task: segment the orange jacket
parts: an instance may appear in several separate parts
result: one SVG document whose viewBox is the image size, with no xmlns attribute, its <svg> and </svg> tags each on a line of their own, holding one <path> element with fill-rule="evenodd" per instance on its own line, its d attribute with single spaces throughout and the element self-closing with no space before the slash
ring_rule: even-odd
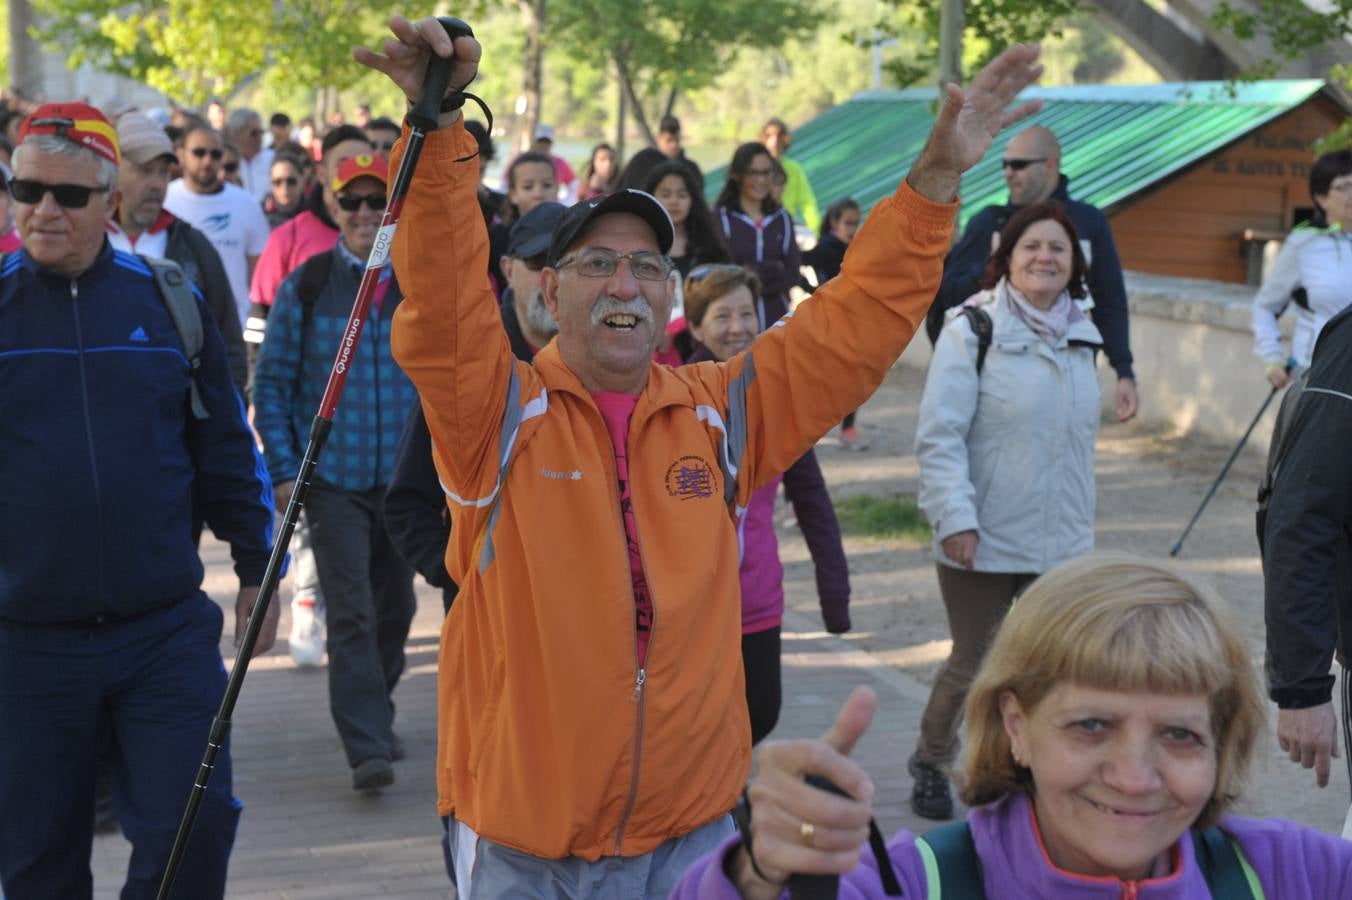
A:
<svg viewBox="0 0 1352 900">
<path fill-rule="evenodd" d="M 737 513 L 758 486 L 782 471 L 874 390 L 921 323 L 939 282 L 955 207 L 930 203 L 904 187 L 874 209 L 836 279 L 730 363 L 669 368 L 654 363 L 632 418 L 628 440 L 632 501 L 655 616 L 645 670 L 638 670 L 633 597 L 610 438 L 594 401 L 551 343 L 529 364 L 513 359 L 485 273 L 488 240 L 475 196 L 478 164 L 453 162 L 476 151 L 474 142 L 459 124 L 428 136 L 393 244 L 394 267 L 406 296 L 395 318 L 392 341 L 396 357 L 420 391 L 454 524 L 446 565 L 461 589 L 441 634 L 439 808 L 492 841 L 544 858 L 641 855 L 730 811 L 749 772 L 750 744 L 740 651 Z"/>
</svg>

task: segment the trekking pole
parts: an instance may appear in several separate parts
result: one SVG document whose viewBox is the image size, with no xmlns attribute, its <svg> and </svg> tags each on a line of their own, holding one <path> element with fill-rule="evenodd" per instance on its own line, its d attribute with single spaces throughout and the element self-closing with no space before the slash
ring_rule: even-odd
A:
<svg viewBox="0 0 1352 900">
<path fill-rule="evenodd" d="M 431 54 L 420 99 L 406 114 L 410 132 L 388 199 L 386 209 L 363 275 L 319 408 L 310 428 L 307 448 L 281 525 L 222 700 L 210 730 L 206 749 L 185 808 L 157 895 L 158 900 L 167 900 L 183 857 L 218 754 L 226 741 L 234 708 L 267 611 L 279 581 L 288 546 L 308 494 L 321 451 L 331 431 L 335 413 L 344 387 L 350 360 L 355 353 L 381 271 L 388 262 L 395 229 L 427 133 L 436 130 L 440 105 L 449 85 L 453 59 Z M 457 18 L 439 17 L 452 41 L 461 36 L 474 36 L 469 26 Z"/>
<path fill-rule="evenodd" d="M 1176 558 L 1179 554 L 1183 544 L 1222 482 L 1256 426 L 1274 398 L 1280 392 L 1281 388 L 1274 386 L 1263 402 L 1258 411 L 1224 465 L 1218 476 L 1180 537 L 1170 551 L 1170 556 Z M 1288 365 L 1287 372 L 1291 371 Z"/>
</svg>

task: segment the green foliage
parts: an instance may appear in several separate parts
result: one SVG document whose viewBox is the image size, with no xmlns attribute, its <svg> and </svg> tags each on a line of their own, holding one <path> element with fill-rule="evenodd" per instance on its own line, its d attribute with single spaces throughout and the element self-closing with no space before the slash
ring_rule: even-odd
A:
<svg viewBox="0 0 1352 900">
<path fill-rule="evenodd" d="M 34 0 L 33 7 L 43 23 L 38 34 L 48 49 L 63 52 L 72 68 L 86 62 L 100 69 L 144 81 L 179 102 L 198 105 L 212 95 L 228 96 L 247 82 L 260 78 L 269 84 L 296 83 L 345 87 L 361 73 L 351 56 L 351 47 L 375 37 L 380 19 L 361 0 L 281 0 L 271 5 L 213 0 L 131 0 L 112 10 L 106 0 Z"/>
<path fill-rule="evenodd" d="M 665 113 L 676 96 L 709 86 L 729 65 L 741 46 L 778 47 L 791 38 L 807 34 L 821 22 L 821 15 L 810 0 L 758 0 L 754 3 L 723 0 L 553 0 L 549 6 L 548 47 L 573 56 L 596 58 L 599 51 L 605 53 L 627 77 L 641 108 L 634 112 L 641 122 L 656 124 L 656 119 Z"/>
<path fill-rule="evenodd" d="M 1244 42 L 1266 37 L 1272 47 L 1273 55 L 1260 61 L 1241 74 L 1240 80 L 1247 81 L 1273 77 L 1286 62 L 1307 57 L 1333 42 L 1344 40 L 1352 33 L 1352 0 L 1326 0 L 1316 9 L 1301 0 L 1254 0 L 1239 7 L 1223 0 L 1212 16 L 1212 22 Z M 1323 153 L 1352 146 L 1352 122 L 1346 122 L 1316 144 L 1316 152 Z M 1352 66 L 1334 66 L 1328 74 L 1329 79 L 1352 89 Z"/>
<path fill-rule="evenodd" d="M 965 3 L 965 17 L 963 67 L 965 72 L 974 72 L 1013 43 L 1038 41 L 1062 35 L 1062 26 L 1067 17 L 1083 9 L 1079 0 L 977 0 Z M 910 58 L 896 60 L 887 65 L 889 75 L 899 87 L 937 80 L 941 5 L 937 0 L 887 0 L 895 10 L 895 15 L 879 24 L 886 34 L 893 37 L 909 32 L 922 35 L 924 40 L 921 50 Z"/>
<path fill-rule="evenodd" d="M 847 534 L 925 542 L 930 541 L 932 530 L 917 507 L 914 496 L 898 494 L 888 497 L 861 495 L 851 496 L 835 503 L 835 508 L 842 531 Z"/>
</svg>

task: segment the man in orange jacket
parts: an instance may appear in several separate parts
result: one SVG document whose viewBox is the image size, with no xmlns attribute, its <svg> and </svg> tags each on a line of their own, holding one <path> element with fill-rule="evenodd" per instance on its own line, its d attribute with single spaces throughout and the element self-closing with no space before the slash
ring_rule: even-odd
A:
<svg viewBox="0 0 1352 900">
<path fill-rule="evenodd" d="M 1039 73 L 1036 47 L 1016 47 L 996 59 L 965 92 L 952 85 L 928 144 L 895 196 L 878 204 L 845 259 L 841 275 L 731 361 L 671 369 L 651 361 L 668 319 L 678 276 L 667 258 L 673 228 L 660 204 L 642 192 L 622 192 L 574 206 L 560 221 L 546 255 L 541 287 L 560 334 L 528 364 L 513 359 L 486 276 L 488 241 L 476 201 L 477 147 L 453 109 L 427 139 L 392 249 L 396 273 L 407 294 L 392 331 L 394 353 L 421 393 L 454 526 L 446 566 L 462 589 L 442 631 L 438 807 L 448 822 L 449 861 L 463 896 L 584 897 L 597 893 L 664 898 L 686 865 L 730 833 L 729 815 L 749 769 L 750 745 L 739 651 L 738 518 L 754 490 L 782 471 L 876 388 L 918 327 L 936 290 L 949 241 L 960 174 L 984 155 L 993 135 L 1037 106 L 1006 107 Z M 481 47 L 470 37 L 451 42 L 435 18 L 412 23 L 396 15 L 383 55 L 360 47 L 357 60 L 387 74 L 411 100 L 420 94 L 429 52 L 453 58 L 452 94 L 475 74 Z"/>
</svg>

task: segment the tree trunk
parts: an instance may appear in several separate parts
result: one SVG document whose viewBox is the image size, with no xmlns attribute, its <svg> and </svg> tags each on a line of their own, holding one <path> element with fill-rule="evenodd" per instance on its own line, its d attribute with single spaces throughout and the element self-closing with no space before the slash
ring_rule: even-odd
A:
<svg viewBox="0 0 1352 900">
<path fill-rule="evenodd" d="M 33 12 L 28 0 L 8 0 L 9 32 L 9 82 L 20 95 L 27 99 L 38 99 L 42 92 L 42 64 L 38 42 L 30 36 L 29 30 L 35 23 Z"/>
<path fill-rule="evenodd" d="M 963 0 L 942 0 L 940 23 L 939 74 L 940 95 L 948 83 L 963 84 L 962 64 L 963 44 L 963 33 L 965 25 L 965 10 Z"/>
<path fill-rule="evenodd" d="M 625 142 L 627 97 L 623 86 L 617 77 L 617 120 L 615 144 L 616 152 L 616 166 L 622 168 L 625 160 Z"/>
<path fill-rule="evenodd" d="M 524 104 L 518 106 L 520 133 L 517 138 L 518 151 L 530 150 L 535 130 L 541 119 L 541 103 L 543 83 L 543 34 L 546 12 L 546 0 L 518 0 L 526 36 L 523 64 L 522 96 Z"/>
<path fill-rule="evenodd" d="M 679 95 L 679 88 L 673 87 L 670 92 L 664 108 L 663 116 L 672 116 L 675 104 Z"/>
<path fill-rule="evenodd" d="M 650 125 L 644 108 L 636 93 L 630 73 L 625 59 L 626 51 L 621 49 L 614 54 L 621 86 L 628 99 L 628 103 L 648 145 L 652 147 L 656 143 L 654 133 Z"/>
</svg>

